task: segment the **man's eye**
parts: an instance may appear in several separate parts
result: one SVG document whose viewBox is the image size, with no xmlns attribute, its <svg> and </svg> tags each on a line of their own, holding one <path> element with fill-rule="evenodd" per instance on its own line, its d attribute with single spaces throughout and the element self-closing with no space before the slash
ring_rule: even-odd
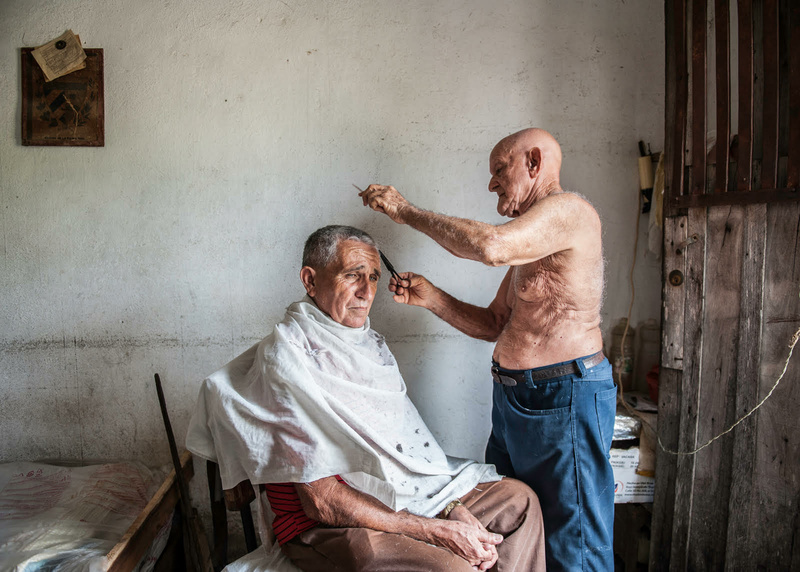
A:
<svg viewBox="0 0 800 572">
<path fill-rule="evenodd" d="M 379 276 L 374 274 L 370 276 L 370 280 L 377 282 L 379 280 Z"/>
</svg>

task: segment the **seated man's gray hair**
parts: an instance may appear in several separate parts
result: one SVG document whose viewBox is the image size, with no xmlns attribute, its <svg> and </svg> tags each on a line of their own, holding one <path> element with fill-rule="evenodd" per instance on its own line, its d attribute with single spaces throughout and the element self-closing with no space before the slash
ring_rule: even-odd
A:
<svg viewBox="0 0 800 572">
<path fill-rule="evenodd" d="M 371 236 L 365 232 L 354 227 L 342 225 L 329 225 L 314 231 L 308 238 L 305 244 L 303 253 L 302 266 L 308 266 L 315 269 L 324 268 L 334 260 L 339 242 L 346 240 L 356 240 L 378 249 L 377 245 Z"/>
</svg>

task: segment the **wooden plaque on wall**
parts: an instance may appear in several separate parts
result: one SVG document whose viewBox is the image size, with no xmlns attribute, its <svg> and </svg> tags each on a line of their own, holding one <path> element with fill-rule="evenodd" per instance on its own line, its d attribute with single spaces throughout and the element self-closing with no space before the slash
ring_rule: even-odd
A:
<svg viewBox="0 0 800 572">
<path fill-rule="evenodd" d="M 46 83 L 43 72 L 31 54 L 32 48 L 21 48 L 22 90 L 22 145 L 67 146 L 104 146 L 104 104 L 103 49 L 86 49 L 86 67 Z"/>
</svg>

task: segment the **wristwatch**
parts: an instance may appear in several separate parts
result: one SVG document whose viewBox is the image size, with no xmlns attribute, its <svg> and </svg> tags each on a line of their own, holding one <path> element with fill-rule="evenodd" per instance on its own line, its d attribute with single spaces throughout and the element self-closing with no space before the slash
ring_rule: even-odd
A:
<svg viewBox="0 0 800 572">
<path fill-rule="evenodd" d="M 442 519 L 447 519 L 451 511 L 458 506 L 463 506 L 463 503 L 459 499 L 455 499 L 447 504 L 443 510 L 437 515 L 437 518 Z"/>
</svg>

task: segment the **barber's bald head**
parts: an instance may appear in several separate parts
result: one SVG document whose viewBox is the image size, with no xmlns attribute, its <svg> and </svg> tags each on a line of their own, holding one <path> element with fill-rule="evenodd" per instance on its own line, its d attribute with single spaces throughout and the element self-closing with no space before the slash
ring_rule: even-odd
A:
<svg viewBox="0 0 800 572">
<path fill-rule="evenodd" d="M 495 146 L 490 155 L 490 172 L 492 176 L 489 185 L 489 190 L 498 194 L 498 212 L 504 216 L 515 217 L 523 213 L 536 201 L 552 193 L 561 191 L 559 179 L 562 157 L 560 146 L 553 136 L 543 129 L 535 128 L 528 128 L 505 137 Z"/>
<path fill-rule="evenodd" d="M 562 155 L 560 145 L 550 133 L 540 128 L 528 128 L 508 136 L 499 142 L 498 145 L 504 144 L 510 148 L 515 152 L 528 153 L 534 149 L 538 149 L 544 163 L 543 168 L 546 168 L 548 172 L 553 172 L 557 178 L 561 169 Z"/>
</svg>

